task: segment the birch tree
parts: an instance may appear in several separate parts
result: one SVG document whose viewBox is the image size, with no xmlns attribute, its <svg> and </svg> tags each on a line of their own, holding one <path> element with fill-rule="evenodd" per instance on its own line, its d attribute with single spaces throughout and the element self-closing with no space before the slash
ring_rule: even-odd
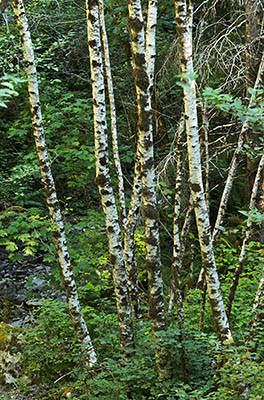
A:
<svg viewBox="0 0 264 400">
<path fill-rule="evenodd" d="M 103 0 L 99 0 L 99 11 L 100 23 L 102 35 L 101 34 L 104 52 L 104 61 L 107 81 L 108 93 L 110 108 L 111 125 L 112 139 L 112 145 L 114 161 L 116 172 L 117 179 L 118 183 L 118 196 L 120 207 L 120 218 L 121 226 L 124 226 L 126 221 L 126 216 L 125 195 L 123 174 L 119 154 L 117 127 L 116 109 L 112 75 L 111 68 L 108 40 L 105 24 L 104 13 L 104 4 Z"/>
<path fill-rule="evenodd" d="M 197 113 L 196 98 L 196 92 L 192 56 L 191 23 L 192 6 L 190 1 L 189 4 L 188 14 L 186 1 L 179 0 L 174 2 L 175 6 L 176 21 L 178 40 L 178 48 L 182 77 L 184 84 L 183 90 L 184 94 L 185 120 L 186 124 L 187 144 L 189 163 L 189 183 L 193 201 L 203 264 L 208 290 L 208 294 L 211 306 L 215 327 L 220 340 L 232 343 L 233 341 L 226 313 L 224 308 L 214 256 L 209 217 L 202 179 L 200 150 Z"/>
<path fill-rule="evenodd" d="M 262 174 L 264 167 L 264 154 L 260 160 L 252 191 L 250 200 L 249 211 L 249 215 L 247 221 L 245 234 L 242 245 L 237 266 L 234 275 L 232 283 L 230 289 L 228 298 L 227 303 L 226 311 L 229 318 L 231 312 L 232 304 L 238 284 L 240 275 L 243 271 L 244 264 L 247 247 L 249 243 L 252 232 L 253 223 L 252 216 L 250 215 L 256 206 L 257 197 L 260 184 L 262 178 Z"/>
<path fill-rule="evenodd" d="M 156 204 L 156 195 L 154 161 L 153 139 L 151 107 L 150 84 L 147 67 L 144 27 L 140 0 L 128 0 L 129 20 L 129 26 L 132 44 L 133 70 L 135 82 L 136 90 L 138 113 L 138 149 L 140 157 L 142 180 L 142 213 L 144 221 L 145 231 L 146 253 L 146 263 L 148 274 L 149 298 L 149 310 L 154 338 L 158 332 L 166 329 L 166 325 L 164 309 L 163 288 L 159 242 L 159 222 Z M 156 346 L 156 356 L 158 368 L 160 376 L 164 378 L 168 375 L 168 361 L 166 352 L 164 348 L 160 346 Z M 155 40 L 154 36 L 151 40 Z"/>
<path fill-rule="evenodd" d="M 79 341 L 84 347 L 85 355 L 89 366 L 93 366 L 97 361 L 97 357 L 85 322 L 82 313 L 75 282 L 72 271 L 67 245 L 63 221 L 57 196 L 48 154 L 43 126 L 36 67 L 35 68 L 34 53 L 27 18 L 24 7 L 23 0 L 13 0 L 13 7 L 21 40 L 28 84 L 28 91 L 33 131 L 41 175 L 52 225 L 52 231 L 55 243 L 64 289 L 66 294 L 69 312 L 71 316 L 76 335 Z"/>
<path fill-rule="evenodd" d="M 121 347 L 133 347 L 133 335 L 131 317 L 131 311 L 128 293 L 127 278 L 124 256 L 122 246 L 121 233 L 110 174 L 108 155 L 108 142 L 106 112 L 105 103 L 106 105 L 103 68 L 102 51 L 100 32 L 99 9 L 99 0 L 86 0 L 88 41 L 90 58 L 93 103 L 94 125 L 95 152 L 96 162 L 96 180 L 100 195 L 101 202 L 105 217 L 110 260 L 112 267 L 118 317 L 119 321 L 120 337 L 120 343 Z"/>
<path fill-rule="evenodd" d="M 246 86 L 248 96 L 249 98 L 249 88 L 252 88 L 257 77 L 259 66 L 261 63 L 261 58 L 264 47 L 261 38 L 263 18 L 263 3 L 259 0 L 246 0 L 245 8 L 246 12 Z M 254 182 L 260 160 L 257 156 L 253 158 L 249 156 L 247 159 L 249 194 L 254 186 Z M 247 137 L 253 152 L 254 152 L 255 147 L 261 145 L 260 136 L 249 129 L 247 133 Z M 259 187 L 259 191 L 257 195 L 256 205 L 259 211 L 264 213 L 263 202 L 261 198 L 262 192 L 261 187 Z M 256 230 L 254 236 L 264 244 L 264 223 L 262 223 L 257 232 Z"/>
<path fill-rule="evenodd" d="M 259 283 L 253 307 L 253 315 L 254 315 L 250 323 L 249 327 L 250 329 L 249 334 L 246 339 L 246 342 L 248 346 L 251 353 L 255 353 L 257 351 L 258 343 L 257 336 L 261 334 L 263 332 L 264 312 L 264 277 L 262 277 Z"/>
</svg>

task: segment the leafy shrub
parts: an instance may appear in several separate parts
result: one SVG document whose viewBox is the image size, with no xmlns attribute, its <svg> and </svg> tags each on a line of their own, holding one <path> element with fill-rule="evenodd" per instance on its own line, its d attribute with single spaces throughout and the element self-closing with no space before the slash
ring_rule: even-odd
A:
<svg viewBox="0 0 264 400">
<path fill-rule="evenodd" d="M 25 344 L 23 350 L 21 361 L 23 368 L 25 374 L 30 377 L 33 382 L 41 383 L 50 381 L 50 379 L 55 380 L 61 376 L 71 371 L 76 364 L 80 362 L 80 349 L 76 342 L 70 318 L 67 311 L 67 304 L 49 300 L 44 300 L 40 310 L 35 312 L 35 316 L 37 319 L 37 325 L 23 332 L 22 339 Z"/>
</svg>

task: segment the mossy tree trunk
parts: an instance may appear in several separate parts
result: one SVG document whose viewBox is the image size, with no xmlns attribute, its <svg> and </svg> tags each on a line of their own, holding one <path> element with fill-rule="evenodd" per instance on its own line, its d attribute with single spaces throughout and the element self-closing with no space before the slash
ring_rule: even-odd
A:
<svg viewBox="0 0 264 400">
<path fill-rule="evenodd" d="M 146 253 L 146 264 L 148 273 L 149 303 L 149 311 L 152 324 L 153 336 L 158 343 L 157 333 L 166 330 L 166 325 L 164 309 L 163 288 L 159 242 L 159 219 L 156 202 L 156 190 L 154 164 L 153 135 L 152 128 L 151 98 L 150 91 L 150 81 L 147 68 L 145 38 L 144 31 L 144 24 L 142 16 L 141 4 L 140 0 L 128 0 L 129 18 L 129 25 L 132 43 L 133 70 L 135 81 L 137 99 L 138 115 L 138 147 L 140 158 L 142 181 L 142 211 L 145 229 Z M 163 345 L 156 345 L 156 357 L 159 374 L 161 378 L 168 376 L 168 355 Z M 151 40 L 154 41 L 156 37 L 152 36 Z"/>
<path fill-rule="evenodd" d="M 108 154 L 108 138 L 106 112 L 106 105 L 102 53 L 103 51 L 101 44 L 99 13 L 99 0 L 86 0 L 88 39 L 92 87 L 94 122 L 95 155 L 96 161 L 96 180 L 100 195 L 101 202 L 105 217 L 109 252 L 112 269 L 120 333 L 120 345 L 124 348 L 133 346 L 133 334 L 131 316 L 131 309 L 129 300 L 126 269 L 122 245 L 121 232 L 119 222 L 117 209 L 115 201 L 110 174 Z"/>
</svg>

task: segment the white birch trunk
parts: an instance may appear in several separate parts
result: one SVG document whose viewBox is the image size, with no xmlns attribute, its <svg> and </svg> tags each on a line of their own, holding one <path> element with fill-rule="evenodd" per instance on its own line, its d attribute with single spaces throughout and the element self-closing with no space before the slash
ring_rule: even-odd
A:
<svg viewBox="0 0 264 400">
<path fill-rule="evenodd" d="M 121 234 L 116 205 L 110 176 L 108 156 L 108 143 L 105 100 L 105 93 L 102 54 L 100 33 L 99 10 L 98 0 L 86 0 L 88 36 L 93 100 L 94 126 L 95 146 L 96 168 L 96 180 L 98 187 L 105 218 L 109 251 L 113 274 L 113 278 L 115 291 L 120 333 L 120 343 L 121 347 L 133 347 L 133 336 L 130 305 L 128 293 L 127 278 L 121 239 Z"/>
<path fill-rule="evenodd" d="M 149 78 L 149 82 L 150 88 L 149 86 L 150 93 L 152 93 L 154 82 L 155 61 L 156 57 L 156 36 L 157 16 L 158 4 L 158 0 L 149 0 L 148 5 L 147 27 L 146 28 L 146 53 L 147 73 Z"/>
<path fill-rule="evenodd" d="M 246 119 L 243 123 L 237 144 L 229 169 L 228 174 L 218 210 L 218 213 L 213 232 L 213 240 L 214 246 L 217 242 L 220 234 L 220 228 L 222 224 L 233 183 L 240 155 L 243 147 L 248 129 L 248 122 Z M 255 82 L 254 89 L 258 89 L 260 84 L 262 80 L 262 76 L 264 71 L 264 55 L 263 55 L 260 63 L 257 77 Z M 249 103 L 248 107 L 250 108 L 255 98 L 255 94 L 252 94 Z"/>
<path fill-rule="evenodd" d="M 138 151 L 137 151 L 135 163 L 133 185 L 130 208 L 127 221 L 124 232 L 124 250 L 128 275 L 128 280 L 129 290 L 132 308 L 136 317 L 141 319 L 141 314 L 138 290 L 138 281 L 137 268 L 134 245 L 134 234 L 141 204 L 142 192 L 141 172 L 140 163 L 140 156 Z M 153 86 L 154 78 L 154 72 L 156 52 L 156 40 L 155 42 L 157 18 L 157 0 L 151 0 L 148 5 L 148 12 L 146 36 L 146 55 L 147 71 L 150 82 L 150 91 Z M 132 60 L 132 65 L 134 68 L 134 63 Z"/>
<path fill-rule="evenodd" d="M 55 186 L 52 174 L 45 140 L 39 95 L 36 66 L 35 66 L 32 42 L 24 7 L 23 0 L 13 0 L 13 7 L 21 39 L 28 83 L 28 89 L 33 131 L 38 159 L 47 202 L 53 228 L 53 232 L 64 288 L 66 293 L 69 311 L 77 337 L 80 343 L 84 345 L 84 350 L 89 366 L 93 366 L 96 363 L 97 359 L 86 324 L 83 317 L 78 297 L 76 285 L 73 277 L 62 218 L 59 205 L 57 198 Z"/>
<path fill-rule="evenodd" d="M 231 312 L 232 304 L 238 284 L 240 275 L 243 271 L 245 255 L 246 255 L 247 247 L 249 243 L 252 231 L 253 222 L 250 214 L 256 206 L 256 202 L 261 179 L 262 179 L 262 174 L 264 166 L 264 154 L 260 160 L 252 191 L 250 200 L 249 211 L 249 216 L 247 220 L 245 235 L 243 241 L 242 247 L 241 249 L 237 266 L 235 270 L 234 277 L 230 288 L 226 310 L 229 318 Z"/>
<path fill-rule="evenodd" d="M 263 332 L 264 320 L 264 277 L 262 277 L 259 284 L 254 303 L 253 308 L 254 317 L 250 323 L 250 331 L 246 341 L 246 343 L 248 346 L 251 353 L 256 353 L 258 345 L 258 340 L 256 337 Z"/>
<path fill-rule="evenodd" d="M 183 311 L 182 298 L 180 290 L 179 273 L 179 267 L 181 263 L 181 254 L 180 231 L 179 229 L 180 225 L 181 199 L 182 193 L 181 194 L 182 184 L 182 135 L 184 128 L 184 122 L 183 118 L 180 122 L 178 132 L 176 146 L 176 173 L 175 192 L 174 205 L 173 228 L 173 259 L 171 267 L 171 290 L 168 303 L 168 312 L 171 313 L 174 305 L 174 298 L 176 297 L 178 319 L 178 323 L 180 330 L 184 320 Z"/>
<path fill-rule="evenodd" d="M 178 36 L 178 42 L 181 70 L 185 84 L 184 91 L 184 96 L 185 114 L 190 177 L 189 181 L 194 207 L 202 257 L 203 266 L 205 270 L 208 291 L 215 327 L 220 340 L 222 341 L 233 342 L 231 333 L 223 302 L 214 256 L 212 243 L 211 230 L 202 179 L 200 150 L 197 113 L 195 80 L 193 76 L 192 47 L 191 35 L 190 33 L 192 28 L 188 23 L 191 19 L 187 14 L 187 10 L 186 1 L 183 0 L 175 1 L 176 21 Z M 193 12 L 190 7 L 188 12 Z"/>
<path fill-rule="evenodd" d="M 130 202 L 130 206 L 124 231 L 124 254 L 126 263 L 126 267 L 128 276 L 128 287 L 132 310 L 134 315 L 137 319 L 141 319 L 142 315 L 141 313 L 140 300 L 138 290 L 138 274 L 137 263 L 135 254 L 134 237 L 135 230 L 140 211 L 142 194 L 141 168 L 140 163 L 140 157 L 137 150 L 134 171 L 133 185 L 131 198 Z"/>
<path fill-rule="evenodd" d="M 103 45 L 104 49 L 104 61 L 107 80 L 108 92 L 110 108 L 112 139 L 112 144 L 116 173 L 118 181 L 118 197 L 120 205 L 120 218 L 123 236 L 123 241 L 124 253 L 127 275 L 128 287 L 130 300 L 133 313 L 136 318 L 141 318 L 140 304 L 138 290 L 138 278 L 134 244 L 134 234 L 137 220 L 139 215 L 139 211 L 141 203 L 141 180 L 140 169 L 136 159 L 135 164 L 135 169 L 133 186 L 129 213 L 127 218 L 125 202 L 125 193 L 123 176 L 118 147 L 117 128 L 116 111 L 114 93 L 111 69 L 107 35 L 104 18 L 104 4 L 103 0 L 99 0 L 99 12 Z"/>
<path fill-rule="evenodd" d="M 104 50 L 104 61 L 107 81 L 109 101 L 110 107 L 111 127 L 112 137 L 112 146 L 117 179 L 118 183 L 118 196 L 120 207 L 120 218 L 122 228 L 125 224 L 126 218 L 125 193 L 123 175 L 119 154 L 118 142 L 117 127 L 116 110 L 114 92 L 112 76 L 110 59 L 108 41 L 106 29 L 105 25 L 104 12 L 104 0 L 99 0 L 99 12 L 102 37 L 102 41 Z"/>
<path fill-rule="evenodd" d="M 133 68 L 136 88 L 138 111 L 138 148 L 140 156 L 142 179 L 142 211 L 145 228 L 146 254 L 146 264 L 148 272 L 149 298 L 149 311 L 152 324 L 153 334 L 156 338 L 156 333 L 166 329 L 166 325 L 164 309 L 163 288 L 159 242 L 158 214 L 156 204 L 156 187 L 155 182 L 154 159 L 153 140 L 151 107 L 150 82 L 147 70 L 144 29 L 144 24 L 142 16 L 141 4 L 140 0 L 128 0 L 129 20 L 129 25 L 132 43 Z M 159 373 L 162 378 L 168 375 L 167 360 L 167 355 L 164 348 L 156 346 L 156 356 Z"/>
</svg>

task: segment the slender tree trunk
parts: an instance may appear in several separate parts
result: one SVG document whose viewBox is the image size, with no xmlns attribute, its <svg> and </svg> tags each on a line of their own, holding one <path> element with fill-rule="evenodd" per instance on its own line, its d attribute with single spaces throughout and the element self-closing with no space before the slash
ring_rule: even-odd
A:
<svg viewBox="0 0 264 400">
<path fill-rule="evenodd" d="M 191 4 L 189 1 L 189 16 L 187 13 L 187 8 L 186 1 L 175 1 L 176 18 L 176 22 L 178 37 L 178 44 L 181 70 L 185 84 L 184 91 L 184 96 L 185 114 L 190 177 L 189 182 L 193 200 L 202 258 L 208 289 L 208 294 L 210 301 L 215 327 L 220 340 L 222 341 L 233 342 L 231 333 L 223 302 L 214 256 L 208 210 L 206 203 L 202 179 L 200 150 L 197 113 L 195 80 L 193 76 L 194 72 L 193 68 L 192 55 L 191 27 L 190 23 L 192 10 Z"/>
<path fill-rule="evenodd" d="M 171 273 L 170 292 L 168 304 L 168 311 L 170 315 L 175 304 L 174 300 L 176 296 L 177 306 L 177 313 L 183 313 L 182 298 L 180 290 L 179 273 L 179 267 L 181 263 L 181 257 L 180 228 L 181 196 L 182 198 L 181 188 L 182 190 L 182 135 L 184 128 L 184 122 L 183 117 L 179 124 L 178 131 L 176 146 L 176 168 L 175 175 L 176 173 L 175 191 L 174 206 L 173 229 L 173 258 L 171 268 Z M 179 321 L 184 321 L 183 314 L 179 317 Z"/>
<path fill-rule="evenodd" d="M 187 372 L 185 355 L 184 334 L 184 317 L 183 302 L 180 284 L 180 268 L 182 261 L 182 257 L 180 237 L 180 232 L 179 228 L 180 224 L 181 199 L 182 195 L 181 191 L 182 185 L 182 135 L 184 128 L 184 122 L 183 118 L 180 122 L 180 126 L 178 131 L 178 135 L 176 147 L 176 156 L 177 160 L 176 167 L 176 173 L 175 196 L 174 207 L 173 230 L 173 261 L 171 267 L 172 285 L 172 290 L 175 294 L 176 305 L 177 309 L 177 322 L 179 330 L 180 352 L 181 356 L 181 360 L 184 382 L 187 383 L 188 372 Z M 169 312 L 173 311 L 172 310 L 172 301 L 169 302 Z"/>
<path fill-rule="evenodd" d="M 146 54 L 147 72 L 149 79 L 149 84 L 150 96 L 153 92 L 154 80 L 155 62 L 156 56 L 156 36 L 157 16 L 158 4 L 158 0 L 148 0 L 148 14 L 147 18 L 146 37 L 145 42 L 146 40 Z"/>
<path fill-rule="evenodd" d="M 145 228 L 146 252 L 146 264 L 148 272 L 149 298 L 149 309 L 154 338 L 158 332 L 166 329 L 166 325 L 164 309 L 163 288 L 159 242 L 159 218 L 156 205 L 156 197 L 153 144 L 152 123 L 150 88 L 150 82 L 147 70 L 144 29 L 140 0 L 128 0 L 129 18 L 129 25 L 132 43 L 133 66 L 137 98 L 138 112 L 138 147 L 140 156 L 142 179 L 142 211 Z M 164 346 L 156 346 L 156 357 L 160 377 L 165 378 L 168 374 L 168 358 Z"/>
<path fill-rule="evenodd" d="M 263 5 L 260 0 L 246 0 L 245 8 L 246 10 L 246 69 L 247 67 L 246 75 L 246 79 L 247 89 L 254 86 L 260 63 L 262 54 L 263 46 L 261 35 L 261 25 L 263 18 Z"/>
<path fill-rule="evenodd" d="M 246 119 L 243 123 L 237 144 L 235 151 L 233 155 L 225 185 L 218 210 L 218 213 L 214 228 L 213 235 L 213 242 L 215 246 L 219 238 L 220 232 L 220 228 L 222 224 L 233 183 L 238 163 L 245 140 L 248 129 L 248 122 Z M 264 72 L 264 56 L 263 54 L 259 67 L 257 77 L 255 81 L 254 90 L 258 89 L 262 81 L 262 77 Z M 248 107 L 250 108 L 255 98 L 255 94 L 252 94 L 249 102 Z"/>
<path fill-rule="evenodd" d="M 256 353 L 258 345 L 258 338 L 257 340 L 258 335 L 263 335 L 264 317 L 264 277 L 262 277 L 259 284 L 254 303 L 253 308 L 254 318 L 251 320 L 249 328 L 250 328 L 248 337 L 247 338 L 246 342 L 249 349 L 251 353 Z"/>
<path fill-rule="evenodd" d="M 76 286 L 72 272 L 65 234 L 64 226 L 57 197 L 46 145 L 43 126 L 38 86 L 37 73 L 35 65 L 33 48 L 29 29 L 24 7 L 22 0 L 13 0 L 13 6 L 21 39 L 28 83 L 28 89 L 33 131 L 38 159 L 49 211 L 52 222 L 53 232 L 64 288 L 66 293 L 69 311 L 77 337 L 80 343 L 84 345 L 84 350 L 89 366 L 93 366 L 96 363 L 97 359 L 86 324 L 83 317 L 78 297 Z"/>
<path fill-rule="evenodd" d="M 141 319 L 142 316 L 140 304 L 140 300 L 138 290 L 138 274 L 137 263 L 135 254 L 134 237 L 136 225 L 139 216 L 141 204 L 142 192 L 141 172 L 140 159 L 138 152 L 137 152 L 135 161 L 134 174 L 132 193 L 131 197 L 130 206 L 124 231 L 124 253 L 126 262 L 126 266 L 128 275 L 128 283 L 130 299 L 133 312 L 134 316 L 138 319 Z"/>
<path fill-rule="evenodd" d="M 128 278 L 129 290 L 132 308 L 135 316 L 140 319 L 141 315 L 140 303 L 138 291 L 138 276 L 134 245 L 134 236 L 136 224 L 139 214 L 141 204 L 142 192 L 140 157 L 139 151 L 137 151 L 135 163 L 133 185 L 130 208 L 127 221 L 124 232 L 124 248 Z M 146 55 L 147 71 L 150 83 L 150 92 L 152 90 L 154 79 L 154 74 L 156 51 L 155 41 L 157 12 L 157 0 L 149 1 L 148 8 L 147 28 L 146 35 Z M 134 62 L 132 60 L 132 66 L 134 66 Z"/>
<path fill-rule="evenodd" d="M 209 138 L 208 134 L 209 130 L 209 124 L 206 107 L 203 103 L 201 108 L 202 116 L 202 121 L 203 139 L 205 166 L 205 195 L 207 207 L 209 213 L 209 200 L 210 202 L 209 195 L 210 188 L 209 181 Z"/>
<path fill-rule="evenodd" d="M 249 98 L 249 88 L 252 88 L 255 82 L 261 60 L 262 52 L 264 48 L 263 43 L 263 39 L 261 38 L 263 17 L 263 5 L 260 0 L 246 0 L 246 77 L 247 93 Z M 259 163 L 260 157 L 256 155 L 254 158 L 248 157 L 247 162 L 249 194 L 251 193 Z M 250 128 L 247 133 L 247 137 L 253 152 L 255 152 L 255 147 L 261 145 L 260 139 L 260 135 L 255 133 Z M 257 230 L 254 230 L 254 238 L 264 244 L 264 221 Z M 264 213 L 263 201 L 261 197 L 263 193 L 260 185 L 256 203 L 259 212 Z M 262 180 L 264 183 L 264 176 L 262 176 Z"/>
<path fill-rule="evenodd" d="M 249 216 L 247 222 L 245 235 L 242 246 L 237 267 L 236 268 L 233 280 L 230 289 L 227 304 L 226 310 L 228 318 L 229 318 L 231 312 L 232 304 L 238 284 L 240 275 L 243 271 L 244 264 L 247 247 L 249 243 L 252 232 L 252 227 L 253 225 L 252 218 L 250 215 L 256 206 L 256 202 L 258 193 L 258 191 L 263 174 L 262 174 L 264 167 L 264 154 L 260 160 L 252 191 L 251 196 L 249 208 Z"/>
<path fill-rule="evenodd" d="M 110 176 L 108 156 L 108 144 L 106 114 L 105 103 L 105 93 L 102 54 L 100 34 L 99 11 L 99 4 L 98 0 L 86 0 L 88 36 L 93 100 L 94 126 L 95 146 L 96 168 L 96 180 L 98 187 L 105 218 L 110 259 L 113 272 L 113 277 L 119 323 L 120 335 L 120 343 L 121 347 L 133 347 L 133 336 L 130 305 L 128 293 L 127 278 L 121 238 L 121 234 L 116 205 Z"/>
<path fill-rule="evenodd" d="M 104 11 L 104 0 L 99 0 L 99 10 L 100 22 L 102 35 L 102 40 L 104 51 L 104 61 L 107 81 L 109 101 L 110 107 L 111 125 L 112 139 L 112 146 L 117 179 L 118 183 L 118 198 L 120 206 L 120 210 L 121 230 L 124 226 L 126 221 L 126 216 L 125 195 L 123 175 L 119 154 L 117 127 L 116 110 L 114 92 L 112 76 L 110 59 L 108 41 L 107 34 L 105 26 Z"/>
<path fill-rule="evenodd" d="M 133 187 L 129 214 L 127 220 L 125 201 L 125 193 L 123 175 L 119 154 L 117 134 L 116 110 L 110 60 L 108 42 L 104 18 L 104 5 L 103 0 L 99 0 L 99 11 L 103 45 L 104 49 L 104 61 L 107 80 L 109 101 L 110 105 L 112 140 L 112 145 L 116 172 L 118 183 L 118 197 L 120 205 L 120 216 L 121 228 L 123 239 L 123 244 L 125 261 L 128 281 L 128 287 L 131 306 L 133 314 L 136 318 L 141 318 L 140 303 L 138 291 L 138 278 L 134 244 L 134 233 L 141 203 L 141 182 L 140 169 L 136 161 Z"/>
</svg>

